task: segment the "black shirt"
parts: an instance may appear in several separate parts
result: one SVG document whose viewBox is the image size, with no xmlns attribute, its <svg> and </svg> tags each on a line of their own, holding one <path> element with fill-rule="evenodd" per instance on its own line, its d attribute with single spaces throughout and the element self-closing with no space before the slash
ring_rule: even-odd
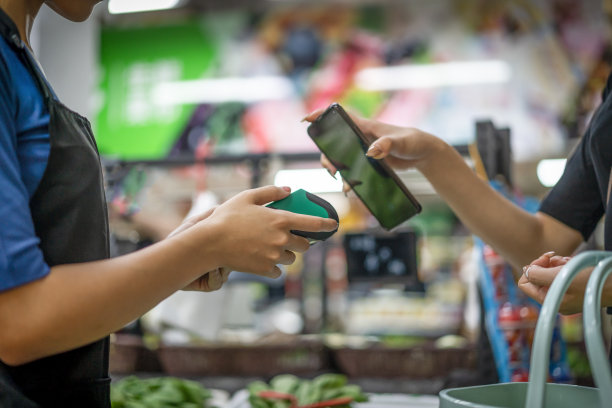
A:
<svg viewBox="0 0 612 408">
<path fill-rule="evenodd" d="M 602 103 L 594 115 L 584 135 L 573 153 L 568 159 L 564 172 L 561 178 L 541 203 L 540 211 L 549 215 L 581 233 L 586 242 L 605 213 L 612 214 L 612 203 L 609 199 L 612 182 L 612 95 L 612 73 L 608 78 L 607 83 L 602 95 Z M 604 250 L 612 250 L 612 216 L 605 218 L 604 231 Z M 612 307 L 607 307 L 607 313 L 612 315 Z M 609 358 L 612 365 L 612 347 Z"/>
<path fill-rule="evenodd" d="M 579 231 L 585 240 L 588 239 L 605 213 L 612 214 L 612 203 L 608 199 L 611 179 L 612 157 L 612 89 L 612 74 L 608 79 L 601 105 L 595 113 L 584 135 L 573 153 L 568 159 L 564 173 L 559 181 L 548 194 L 541 204 L 540 211 L 549 215 L 570 227 Z M 612 250 L 612 216 L 606 218 L 604 228 L 604 250 Z"/>
</svg>

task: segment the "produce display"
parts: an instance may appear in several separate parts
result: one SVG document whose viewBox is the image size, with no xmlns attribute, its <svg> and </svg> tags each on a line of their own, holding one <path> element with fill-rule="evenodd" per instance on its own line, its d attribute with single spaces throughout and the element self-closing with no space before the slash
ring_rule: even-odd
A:
<svg viewBox="0 0 612 408">
<path fill-rule="evenodd" d="M 171 377 L 162 377 L 145 379 L 141 379 L 134 376 L 130 376 L 123 379 L 116 383 L 112 384 L 111 391 L 111 408 L 169 408 L 173 407 L 190 408 L 205 408 L 210 406 L 206 403 L 212 396 L 211 392 L 197 382 Z"/>
<path fill-rule="evenodd" d="M 364 402 L 368 400 L 368 396 L 364 394 L 359 386 L 347 383 L 346 376 L 339 374 L 323 374 L 311 380 L 299 378 L 289 374 L 282 374 L 271 379 L 269 384 L 261 381 L 256 381 L 248 385 L 249 397 L 249 402 L 252 408 L 323 408 L 328 407 L 349 408 L 353 402 Z"/>
</svg>

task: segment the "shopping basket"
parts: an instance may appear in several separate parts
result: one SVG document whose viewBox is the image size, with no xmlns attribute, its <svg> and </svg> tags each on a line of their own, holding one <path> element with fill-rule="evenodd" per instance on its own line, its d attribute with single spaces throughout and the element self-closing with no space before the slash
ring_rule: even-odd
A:
<svg viewBox="0 0 612 408">
<path fill-rule="evenodd" d="M 603 284 L 612 271 L 612 251 L 588 251 L 574 257 L 564 266 L 551 286 L 541 309 L 536 328 L 530 363 L 529 383 L 505 383 L 441 390 L 440 395 L 440 408 L 583 408 L 612 407 L 612 376 L 601 333 L 601 311 L 600 306 Z M 550 347 L 555 320 L 562 298 L 573 279 L 581 269 L 596 266 L 589 279 L 585 295 L 583 314 L 587 352 L 595 383 L 597 388 L 563 384 L 546 383 L 550 356 Z"/>
</svg>

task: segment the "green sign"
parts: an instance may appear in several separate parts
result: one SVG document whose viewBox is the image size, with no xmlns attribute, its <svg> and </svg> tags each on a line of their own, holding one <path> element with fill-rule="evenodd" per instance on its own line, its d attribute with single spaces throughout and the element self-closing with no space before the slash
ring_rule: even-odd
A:
<svg viewBox="0 0 612 408">
<path fill-rule="evenodd" d="M 102 79 L 100 86 L 102 101 L 95 124 L 97 144 L 102 155 L 126 159 L 157 159 L 165 156 L 185 126 L 194 109 L 194 105 L 176 104 L 163 100 L 158 91 L 163 84 L 203 78 L 210 69 L 217 54 L 216 46 L 201 21 L 190 21 L 178 24 L 131 28 L 110 27 L 104 28 L 101 34 L 100 55 Z"/>
</svg>

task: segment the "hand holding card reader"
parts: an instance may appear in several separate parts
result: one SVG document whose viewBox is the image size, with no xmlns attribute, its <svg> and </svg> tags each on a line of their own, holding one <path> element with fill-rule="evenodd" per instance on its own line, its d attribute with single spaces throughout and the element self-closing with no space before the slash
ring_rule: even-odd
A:
<svg viewBox="0 0 612 408">
<path fill-rule="evenodd" d="M 288 211 L 295 213 L 315 216 L 325 218 L 330 218 L 339 222 L 339 218 L 336 211 L 330 203 L 323 199 L 302 189 L 293 192 L 285 198 L 268 204 L 267 207 Z M 334 234 L 337 230 L 337 227 L 335 231 L 314 232 L 294 230 L 291 231 L 293 234 L 307 238 L 311 244 L 316 242 L 325 240 Z"/>
</svg>

